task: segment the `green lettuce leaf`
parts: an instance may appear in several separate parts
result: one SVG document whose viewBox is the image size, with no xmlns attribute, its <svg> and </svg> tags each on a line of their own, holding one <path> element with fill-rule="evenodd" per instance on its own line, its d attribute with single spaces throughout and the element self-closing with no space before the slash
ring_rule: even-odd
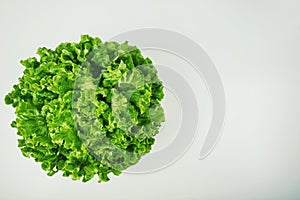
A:
<svg viewBox="0 0 300 200">
<path fill-rule="evenodd" d="M 88 35 L 82 35 L 79 43 L 61 43 L 54 50 L 42 47 L 36 51 L 40 58 L 33 57 L 20 61 L 25 68 L 23 74 L 19 79 L 19 83 L 13 86 L 13 90 L 5 96 L 5 103 L 11 105 L 15 108 L 16 120 L 11 123 L 12 127 L 17 128 L 18 140 L 18 146 L 25 157 L 33 158 L 36 162 L 40 162 L 43 170 L 47 171 L 50 177 L 61 170 L 64 176 L 70 177 L 74 180 L 80 180 L 87 182 L 97 175 L 100 182 L 109 180 L 108 174 L 120 175 L 123 170 L 137 163 L 143 155 L 149 153 L 154 142 L 154 137 L 158 132 L 160 126 L 164 120 L 164 111 L 159 102 L 163 99 L 163 85 L 151 60 L 142 56 L 141 52 L 137 47 L 128 45 L 128 43 L 107 42 L 103 43 L 99 38 L 94 38 Z"/>
</svg>

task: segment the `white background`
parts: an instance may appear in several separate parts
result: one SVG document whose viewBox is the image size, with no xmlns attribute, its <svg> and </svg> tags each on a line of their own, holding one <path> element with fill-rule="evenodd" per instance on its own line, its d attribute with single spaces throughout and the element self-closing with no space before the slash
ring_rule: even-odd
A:
<svg viewBox="0 0 300 200">
<path fill-rule="evenodd" d="M 296 200 L 300 199 L 300 95 L 299 91 L 300 75 L 300 0 L 255 0 L 251 1 L 237 0 L 218 1 L 214 0 L 174 1 L 153 0 L 119 1 L 6 1 L 0 0 L 0 43 L 1 73 L 0 108 L 1 112 L 0 153 L 1 158 L 0 173 L 0 200 L 19 199 L 41 200 L 46 199 L 115 199 L 121 200 L 134 199 L 213 200 L 234 199 L 255 200 Z M 15 118 L 12 107 L 3 105 L 4 95 L 10 91 L 22 72 L 19 60 L 35 55 L 36 49 L 41 46 L 54 47 L 62 41 L 78 41 L 81 33 L 87 33 L 105 40 L 125 31 L 148 27 L 170 29 L 186 35 L 204 48 L 215 64 L 223 80 L 227 101 L 227 115 L 222 137 L 212 154 L 204 160 L 198 160 L 201 142 L 198 138 L 191 148 L 175 165 L 156 173 L 144 175 L 122 175 L 112 179 L 109 183 L 99 184 L 94 181 L 84 184 L 60 176 L 48 177 L 33 160 L 23 158 L 17 146 L 16 129 L 10 128 L 10 122 Z"/>
</svg>

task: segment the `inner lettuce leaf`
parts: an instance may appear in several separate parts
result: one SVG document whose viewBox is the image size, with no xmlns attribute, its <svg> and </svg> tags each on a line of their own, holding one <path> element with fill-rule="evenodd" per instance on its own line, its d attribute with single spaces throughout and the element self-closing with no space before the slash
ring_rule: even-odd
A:
<svg viewBox="0 0 300 200">
<path fill-rule="evenodd" d="M 74 180 L 80 180 L 87 182 L 97 175 L 99 182 L 110 180 L 107 176 L 111 173 L 118 175 L 127 168 L 137 163 L 141 157 L 150 152 L 155 140 L 154 136 L 159 132 L 159 128 L 165 119 L 163 109 L 160 103 L 164 96 L 162 82 L 158 79 L 157 71 L 149 58 L 144 58 L 138 48 L 127 43 L 107 42 L 103 43 L 99 38 L 83 34 L 79 43 L 69 42 L 62 43 L 53 50 L 43 47 L 36 50 L 40 58 L 32 57 L 20 62 L 25 68 L 23 74 L 19 79 L 19 83 L 13 86 L 13 90 L 5 96 L 5 103 L 14 106 L 17 119 L 11 123 L 12 127 L 17 128 L 17 133 L 20 137 L 18 141 L 18 146 L 25 157 L 33 158 L 37 162 L 41 162 L 42 169 L 46 171 L 50 177 L 61 170 L 63 176 L 69 176 Z"/>
</svg>

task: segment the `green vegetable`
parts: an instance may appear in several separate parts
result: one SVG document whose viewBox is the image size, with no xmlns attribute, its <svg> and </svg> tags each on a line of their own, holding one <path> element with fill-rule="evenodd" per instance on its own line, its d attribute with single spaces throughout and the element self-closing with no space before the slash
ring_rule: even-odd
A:
<svg viewBox="0 0 300 200">
<path fill-rule="evenodd" d="M 71 176 L 73 180 L 89 181 L 97 174 L 100 182 L 109 180 L 108 174 L 118 175 L 125 169 L 137 163 L 143 155 L 149 153 L 154 142 L 154 137 L 158 132 L 159 127 L 164 120 L 164 113 L 160 103 L 164 95 L 162 82 L 158 79 L 157 72 L 149 58 L 144 58 L 138 48 L 127 43 L 119 44 L 115 42 L 108 42 L 102 43 L 99 38 L 93 38 L 87 35 L 82 35 L 80 43 L 62 43 L 54 50 L 43 47 L 37 50 L 38 58 L 33 57 L 20 61 L 25 68 L 23 75 L 19 80 L 18 84 L 13 86 L 13 90 L 5 98 L 5 104 L 11 104 L 16 110 L 17 119 L 11 123 L 12 127 L 17 128 L 19 137 L 18 145 L 24 156 L 34 158 L 36 162 L 41 162 L 41 167 L 51 176 L 62 170 L 64 176 Z"/>
</svg>

